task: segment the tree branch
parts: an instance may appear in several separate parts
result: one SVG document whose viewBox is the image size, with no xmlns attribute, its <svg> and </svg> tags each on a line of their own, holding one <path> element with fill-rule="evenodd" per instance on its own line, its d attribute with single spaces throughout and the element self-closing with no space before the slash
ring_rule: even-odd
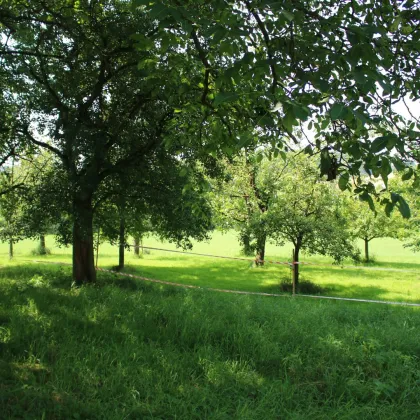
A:
<svg viewBox="0 0 420 420">
<path fill-rule="evenodd" d="M 27 127 L 26 127 L 22 130 L 22 134 L 26 136 L 32 143 L 36 145 L 46 149 L 52 152 L 61 158 L 61 159 L 65 160 L 66 157 L 60 150 L 49 144 L 35 139 L 29 131 Z"/>
</svg>

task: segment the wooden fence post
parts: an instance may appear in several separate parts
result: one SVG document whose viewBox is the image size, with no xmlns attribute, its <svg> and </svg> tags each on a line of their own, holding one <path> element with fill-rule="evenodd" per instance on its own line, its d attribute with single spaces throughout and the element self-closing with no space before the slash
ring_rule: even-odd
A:
<svg viewBox="0 0 420 420">
<path fill-rule="evenodd" d="M 292 295 L 295 296 L 296 292 L 296 265 L 294 259 L 295 251 L 293 248 L 292 253 Z"/>
</svg>

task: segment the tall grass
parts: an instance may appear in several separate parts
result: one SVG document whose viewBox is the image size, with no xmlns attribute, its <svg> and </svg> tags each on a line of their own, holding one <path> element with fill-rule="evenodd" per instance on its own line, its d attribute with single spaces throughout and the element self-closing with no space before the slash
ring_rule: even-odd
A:
<svg viewBox="0 0 420 420">
<path fill-rule="evenodd" d="M 70 289 L 70 271 L 65 268 L 26 265 L 6 267 L 0 270 L 0 405 L 3 418 L 54 419 L 204 419 L 276 419 L 280 418 L 295 419 L 411 419 L 418 418 L 420 403 L 420 313 L 417 309 L 337 302 L 310 302 L 288 298 L 271 298 L 227 295 L 210 292 L 153 286 L 130 279 L 101 274 L 97 286 Z"/>
</svg>

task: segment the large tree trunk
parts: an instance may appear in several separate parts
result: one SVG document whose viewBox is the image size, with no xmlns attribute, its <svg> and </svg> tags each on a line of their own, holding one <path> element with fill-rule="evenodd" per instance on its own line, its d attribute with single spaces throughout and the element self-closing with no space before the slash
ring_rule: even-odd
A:
<svg viewBox="0 0 420 420">
<path fill-rule="evenodd" d="M 76 284 L 80 285 L 88 283 L 92 283 L 96 281 L 96 274 L 94 262 L 93 217 L 92 197 L 90 196 L 86 198 L 77 198 L 73 200 L 74 221 L 73 230 L 73 279 Z"/>
<path fill-rule="evenodd" d="M 125 222 L 124 217 L 121 216 L 120 219 L 119 240 L 119 259 L 118 270 L 120 270 L 124 269 L 125 261 Z"/>
<path fill-rule="evenodd" d="M 13 259 L 14 254 L 13 249 L 13 242 L 10 238 L 9 243 L 9 259 Z"/>
<path fill-rule="evenodd" d="M 365 257 L 365 261 L 368 262 L 369 262 L 369 240 L 368 238 L 364 238 L 364 243 Z"/>
<path fill-rule="evenodd" d="M 140 254 L 140 240 L 139 236 L 135 236 L 134 239 L 134 254 L 137 256 L 141 255 Z"/>
<path fill-rule="evenodd" d="M 40 247 L 39 251 L 40 255 L 45 255 L 47 253 L 46 250 L 46 246 L 45 235 L 40 235 Z"/>
<path fill-rule="evenodd" d="M 266 236 L 267 235 L 263 234 L 262 235 L 258 237 L 257 241 L 256 256 L 256 265 L 261 266 L 265 265 L 264 264 L 265 255 L 266 241 Z"/>
</svg>

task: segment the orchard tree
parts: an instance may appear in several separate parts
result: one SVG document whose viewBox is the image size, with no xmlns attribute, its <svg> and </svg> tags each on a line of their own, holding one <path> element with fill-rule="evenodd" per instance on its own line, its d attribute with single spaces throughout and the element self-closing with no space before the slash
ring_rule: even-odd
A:
<svg viewBox="0 0 420 420">
<path fill-rule="evenodd" d="M 125 249 L 139 245 L 128 242 L 128 236 L 138 237 L 143 235 L 147 232 L 174 243 L 178 246 L 186 249 L 192 247 L 191 239 L 201 240 L 208 239 L 208 232 L 212 229 L 210 208 L 204 194 L 203 188 L 207 185 L 204 181 L 203 174 L 198 171 L 189 171 L 181 160 L 167 157 L 163 160 L 156 160 L 153 165 L 154 171 L 135 170 L 115 179 L 111 177 L 103 184 L 98 192 L 98 197 L 103 198 L 96 203 L 97 211 L 95 220 L 107 238 L 119 245 L 119 260 L 118 269 L 124 269 Z"/>
<path fill-rule="evenodd" d="M 401 231 L 404 230 L 404 222 L 400 216 L 400 215 L 394 213 L 388 216 L 385 214 L 383 208 L 379 207 L 374 211 L 369 207 L 368 203 L 362 201 L 357 198 L 350 198 L 345 203 L 346 207 L 345 211 L 351 227 L 353 234 L 364 242 L 364 258 L 365 262 L 370 262 L 369 245 L 372 240 L 378 238 L 383 238 L 388 237 L 393 238 L 397 238 L 401 235 Z"/>
<path fill-rule="evenodd" d="M 24 174 L 15 167 L 15 162 L 13 157 L 10 167 L 3 167 L 0 176 L 0 190 L 3 192 L 0 195 L 0 239 L 9 243 L 9 257 L 11 260 L 14 256 L 14 244 L 23 238 L 23 229 L 21 217 L 22 203 L 20 192 L 21 188 L 16 188 L 16 185 L 23 185 Z"/>
<path fill-rule="evenodd" d="M 239 233 L 239 239 L 246 255 L 256 254 L 256 265 L 263 265 L 264 261 L 266 244 L 269 234 L 265 220 L 266 215 L 270 212 L 271 204 L 278 190 L 281 176 L 288 164 L 287 159 L 294 159 L 291 154 L 283 159 L 277 157 L 270 160 L 265 156 L 264 150 L 252 150 L 248 148 L 242 155 L 224 165 L 224 175 L 212 180 L 213 188 L 211 195 L 217 225 L 223 229 L 236 229 Z"/>
<path fill-rule="evenodd" d="M 391 162 L 403 166 L 409 150 L 418 140 L 419 127 L 406 122 L 393 111 L 391 104 L 409 95 L 418 100 L 419 11 L 414 1 L 406 1 L 396 6 L 387 1 L 358 2 L 347 0 L 332 2 L 299 0 L 295 1 L 180 1 L 108 0 L 97 2 L 86 0 L 4 0 L 0 13 L 0 74 L 6 78 L 5 93 L 15 111 L 11 129 L 21 145 L 48 149 L 61 160 L 60 170 L 66 173 L 71 203 L 71 221 L 73 225 L 73 276 L 77 283 L 94 281 L 93 246 L 93 203 L 99 187 L 108 177 L 134 167 L 147 166 L 148 157 L 162 150 L 186 160 L 201 159 L 210 165 L 223 154 L 232 154 L 258 139 L 271 145 L 274 151 L 283 150 L 287 139 L 298 141 L 295 134 L 306 121 L 315 131 L 315 141 L 309 141 L 307 153 L 321 152 L 321 172 L 331 179 L 339 176 L 350 189 L 349 176 L 357 176 L 361 167 L 380 168 L 381 176 L 386 180 Z M 406 211 L 401 197 L 387 203 Z M 360 181 L 359 193 L 374 194 Z"/>
<path fill-rule="evenodd" d="M 410 249 L 414 252 L 420 252 L 420 177 L 419 175 L 420 165 L 417 165 L 417 168 L 414 164 L 400 176 L 397 176 L 392 179 L 389 187 L 393 194 L 402 195 L 407 198 L 411 212 L 411 218 L 405 222 L 404 227 L 400 232 L 400 239 L 407 241 L 404 246 Z M 417 173 L 417 177 L 413 177 L 415 173 Z"/>
<path fill-rule="evenodd" d="M 42 154 L 32 155 L 30 160 L 20 160 L 19 171 L 25 176 L 21 183 L 25 186 L 19 189 L 20 203 L 21 210 L 20 215 L 20 223 L 22 227 L 22 233 L 25 238 L 38 239 L 39 241 L 38 245 L 34 252 L 40 255 L 45 255 L 50 252 L 46 245 L 46 234 L 57 234 L 56 228 L 59 224 L 60 217 L 65 208 L 64 204 L 65 196 L 62 181 L 60 184 L 60 173 L 57 169 L 57 159 L 55 155 L 45 150 Z"/>
<path fill-rule="evenodd" d="M 271 210 L 267 215 L 266 222 L 272 239 L 279 245 L 289 242 L 294 246 L 293 254 L 294 266 L 294 284 L 298 290 L 299 284 L 299 263 L 301 250 L 311 254 L 330 255 L 336 262 L 340 262 L 347 257 L 356 257 L 357 253 L 344 212 L 343 203 L 343 198 L 336 184 L 320 178 L 318 169 L 315 160 L 311 161 L 300 155 L 290 160 L 288 165 L 278 182 L 278 189 L 271 205 Z"/>
<path fill-rule="evenodd" d="M 180 106 L 176 97 L 171 99 L 174 90 L 178 91 L 178 83 L 166 86 L 154 79 L 151 71 L 139 68 L 139 61 L 144 65 L 166 60 L 162 53 L 150 52 L 150 46 L 137 47 L 138 40 L 152 35 L 155 30 L 150 20 L 142 11 L 134 9 L 125 1 L 90 2 L 40 1 L 30 2 L 5 2 L 0 15 L 2 26 L 2 69 L 10 71 L 15 77 L 14 83 L 8 86 L 12 96 L 22 105 L 14 129 L 23 141 L 52 153 L 58 158 L 60 179 L 66 184 L 65 192 L 70 200 L 70 213 L 73 226 L 72 238 L 73 250 L 73 276 L 76 283 L 95 281 L 92 221 L 99 188 L 110 177 L 140 168 L 145 172 L 153 173 L 155 157 L 183 152 L 186 160 L 186 149 L 175 140 L 169 144 L 165 143 L 167 138 L 176 137 L 177 124 L 169 124 Z"/>
</svg>

